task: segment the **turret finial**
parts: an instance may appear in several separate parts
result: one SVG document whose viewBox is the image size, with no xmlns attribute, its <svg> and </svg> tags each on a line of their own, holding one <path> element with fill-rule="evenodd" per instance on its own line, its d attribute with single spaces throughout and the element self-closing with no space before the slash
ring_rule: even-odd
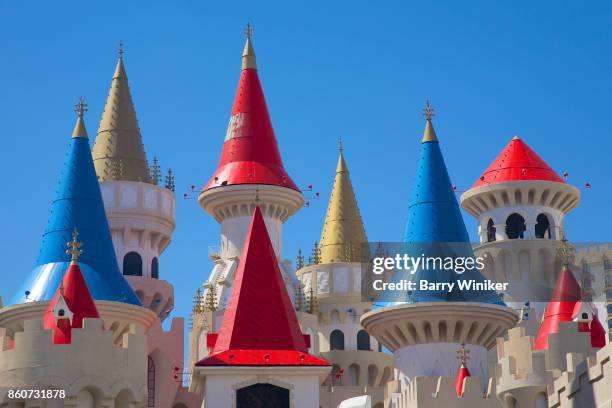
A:
<svg viewBox="0 0 612 408">
<path fill-rule="evenodd" d="M 564 267 L 569 268 L 573 262 L 575 255 L 575 250 L 569 242 L 566 237 L 564 232 L 562 232 L 561 247 L 557 249 L 557 253 L 563 266 Z"/>
<path fill-rule="evenodd" d="M 123 42 L 121 40 L 118 45 L 118 55 L 120 60 L 122 60 L 124 52 L 123 46 L 124 46 Z"/>
<path fill-rule="evenodd" d="M 84 252 L 81 248 L 84 244 L 78 241 L 78 236 L 79 234 L 77 228 L 75 227 L 72 234 L 72 241 L 67 243 L 68 249 L 66 250 L 66 254 L 71 255 L 71 265 L 77 265 L 79 256 Z"/>
<path fill-rule="evenodd" d="M 242 59 L 242 68 L 243 70 L 247 69 L 251 69 L 255 70 L 257 69 L 255 52 L 252 46 L 251 39 L 253 32 L 252 24 L 248 23 L 244 31 L 246 38 L 246 42 L 243 50 Z"/>
<path fill-rule="evenodd" d="M 469 356 L 470 351 L 465 349 L 465 343 L 460 343 L 460 347 L 457 351 L 458 356 L 456 357 L 459 359 L 462 366 L 465 366 L 470 357 Z"/>
<path fill-rule="evenodd" d="M 250 39 L 253 33 L 253 28 L 249 21 L 245 28 L 244 32 L 247 39 Z"/>
<path fill-rule="evenodd" d="M 83 97 L 81 96 L 78 103 L 75 106 L 74 110 L 78 115 L 78 117 L 82 118 L 87 110 L 87 105 L 85 102 Z"/>
<path fill-rule="evenodd" d="M 429 99 L 426 102 L 425 108 L 423 110 L 423 115 L 426 119 L 426 125 L 424 133 L 422 140 L 422 143 L 431 142 L 438 142 L 437 136 L 433 127 L 432 118 L 435 114 L 434 109 L 431 105 Z"/>
<path fill-rule="evenodd" d="M 339 137 L 339 142 L 338 140 L 339 146 L 339 152 L 342 153 L 343 153 L 343 144 L 342 137 Z"/>
<path fill-rule="evenodd" d="M 425 107 L 423 110 L 423 117 L 424 115 L 427 121 L 431 121 L 432 117 L 435 116 L 435 110 L 431 105 L 429 99 L 427 99 Z"/>
</svg>

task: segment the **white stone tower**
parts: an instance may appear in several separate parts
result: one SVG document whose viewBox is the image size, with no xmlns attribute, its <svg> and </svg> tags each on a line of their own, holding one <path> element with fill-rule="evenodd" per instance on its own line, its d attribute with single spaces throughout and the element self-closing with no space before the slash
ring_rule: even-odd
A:
<svg viewBox="0 0 612 408">
<path fill-rule="evenodd" d="M 105 208 L 120 269 L 144 305 L 152 310 L 163 320 L 173 308 L 174 296 L 172 284 L 160 279 L 160 256 L 169 244 L 175 227 L 175 200 L 173 176 L 170 169 L 162 185 L 160 171 L 156 158 L 151 169 L 148 165 L 124 66 L 122 49 L 120 49 L 118 62 L 114 74 L 93 150 L 94 163 L 103 196 Z"/>
<path fill-rule="evenodd" d="M 517 307 L 526 302 L 534 303 L 537 315 L 532 318 L 538 318 L 551 294 L 560 266 L 556 253 L 562 244 L 564 219 L 566 214 L 579 204 L 580 196 L 579 190 L 568 184 L 516 135 L 473 186 L 461 196 L 461 206 L 469 213 L 478 219 L 480 244 L 475 248 L 475 255 L 485 259 L 486 268 L 483 272 L 487 278 L 500 282 L 511 282 L 503 300 L 516 303 Z"/>
</svg>

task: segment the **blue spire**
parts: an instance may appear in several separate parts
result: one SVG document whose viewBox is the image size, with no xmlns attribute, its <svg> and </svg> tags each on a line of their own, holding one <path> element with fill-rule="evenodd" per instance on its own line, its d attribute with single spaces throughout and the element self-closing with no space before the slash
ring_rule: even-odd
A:
<svg viewBox="0 0 612 408">
<path fill-rule="evenodd" d="M 411 256 L 417 257 L 422 255 L 441 258 L 474 257 L 472 246 L 461 214 L 432 122 L 433 111 L 428 101 L 425 110 L 426 126 L 422 142 L 421 154 L 418 163 L 415 185 L 413 189 L 404 239 L 406 252 Z M 455 283 L 453 291 L 413 291 L 409 296 L 409 302 L 437 301 L 465 301 L 504 304 L 497 293 L 490 291 L 461 291 Z M 463 280 L 473 279 L 477 282 L 483 282 L 484 278 L 478 269 L 470 269 L 459 275 L 455 271 L 439 268 L 419 269 L 410 279 L 418 283 L 422 279 L 432 282 L 454 282 L 458 279 Z"/>
<path fill-rule="evenodd" d="M 89 142 L 82 117 L 87 107 L 81 100 L 77 107 L 78 117 L 65 161 L 46 229 L 44 233 L 36 266 L 20 290 L 13 299 L 11 305 L 31 301 L 42 301 L 52 299 L 69 264 L 70 259 L 66 252 L 67 244 L 71 239 L 71 233 L 77 227 L 83 244 L 84 252 L 79 259 L 80 267 L 88 287 L 94 299 L 124 302 L 137 305 L 141 304 L 129 285 L 119 270 L 106 216 L 99 186 L 92 159 Z"/>
</svg>

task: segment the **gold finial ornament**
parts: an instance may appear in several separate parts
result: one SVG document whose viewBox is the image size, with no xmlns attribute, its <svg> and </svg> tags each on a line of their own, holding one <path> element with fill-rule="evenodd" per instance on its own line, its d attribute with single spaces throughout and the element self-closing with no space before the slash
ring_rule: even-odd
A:
<svg viewBox="0 0 612 408">
<path fill-rule="evenodd" d="M 253 28 L 249 21 L 245 28 L 244 32 L 247 39 L 250 39 L 253 33 Z"/>
<path fill-rule="evenodd" d="M 561 247 L 557 249 L 557 254 L 559 257 L 563 266 L 567 268 L 573 263 L 575 256 L 575 249 L 569 242 L 566 237 L 564 233 L 562 233 Z"/>
<path fill-rule="evenodd" d="M 72 234 L 72 241 L 67 243 L 68 249 L 66 250 L 66 254 L 71 255 L 71 265 L 75 265 L 78 264 L 78 257 L 84 252 L 81 248 L 84 244 L 78 241 L 78 236 L 79 234 L 77 228 L 75 227 Z"/>
<path fill-rule="evenodd" d="M 78 117 L 83 117 L 85 112 L 89 109 L 87 109 L 87 105 L 85 102 L 83 97 L 81 96 L 78 103 L 75 106 L 74 110 L 78 115 Z"/>
<path fill-rule="evenodd" d="M 435 109 L 431 105 L 429 99 L 426 102 L 425 108 L 423 110 L 423 115 L 426 119 L 426 125 L 424 133 L 422 140 L 422 143 L 431 142 L 437 142 L 438 140 L 437 136 L 434 129 L 432 122 L 432 117 L 435 116 Z"/>
<path fill-rule="evenodd" d="M 465 366 L 470 357 L 469 356 L 470 351 L 465 349 L 465 343 L 461 343 L 459 348 L 456 353 L 457 353 L 457 358 L 459 359 L 462 366 Z"/>
<path fill-rule="evenodd" d="M 251 39 L 253 33 L 253 29 L 252 24 L 248 23 L 244 31 L 246 37 L 246 41 L 243 52 L 242 57 L 242 70 L 249 69 L 257 69 L 255 52 L 252 46 Z"/>
</svg>

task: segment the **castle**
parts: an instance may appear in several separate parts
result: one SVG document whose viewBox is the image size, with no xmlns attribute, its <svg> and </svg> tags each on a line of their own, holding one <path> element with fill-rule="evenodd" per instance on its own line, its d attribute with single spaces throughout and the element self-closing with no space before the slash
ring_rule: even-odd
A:
<svg viewBox="0 0 612 408">
<path fill-rule="evenodd" d="M 612 246 L 602 245 L 574 250 L 564 232 L 564 219 L 580 202 L 580 191 L 560 176 L 520 138 L 515 136 L 471 187 L 457 199 L 442 153 L 443 141 L 435 132 L 429 101 L 424 109 L 425 123 L 404 240 L 407 247 L 428 243 L 445 254 L 483 258 L 485 269 L 463 274 L 476 282 L 512 282 L 503 295 L 490 290 L 412 291 L 396 302 L 381 302 L 363 295 L 367 279 L 367 236 L 341 145 L 321 236 L 309 257 L 299 254 L 294 265 L 283 257 L 283 223 L 303 207 L 305 197 L 284 167 L 259 77 L 257 62 L 248 25 L 239 82 L 217 169 L 197 196 L 200 207 L 220 224 L 220 247 L 208 254 L 213 267 L 197 293 L 188 331 L 183 318 L 173 317 L 166 331 L 162 325 L 174 309 L 173 280 L 160 269 L 160 259 L 175 230 L 176 197 L 173 171 L 162 174 L 157 158 L 147 158 L 128 83 L 121 49 L 93 149 L 85 125 L 86 105 L 82 98 L 76 106 L 77 118 L 36 264 L 15 296 L 0 309 L 0 407 L 159 408 L 293 407 L 297 408 L 560 407 L 599 407 L 612 405 L 609 331 L 612 314 Z M 478 220 L 478 244 L 471 244 L 459 207 Z M 420 269 L 415 277 L 437 282 L 456 279 L 447 271 Z"/>
</svg>

